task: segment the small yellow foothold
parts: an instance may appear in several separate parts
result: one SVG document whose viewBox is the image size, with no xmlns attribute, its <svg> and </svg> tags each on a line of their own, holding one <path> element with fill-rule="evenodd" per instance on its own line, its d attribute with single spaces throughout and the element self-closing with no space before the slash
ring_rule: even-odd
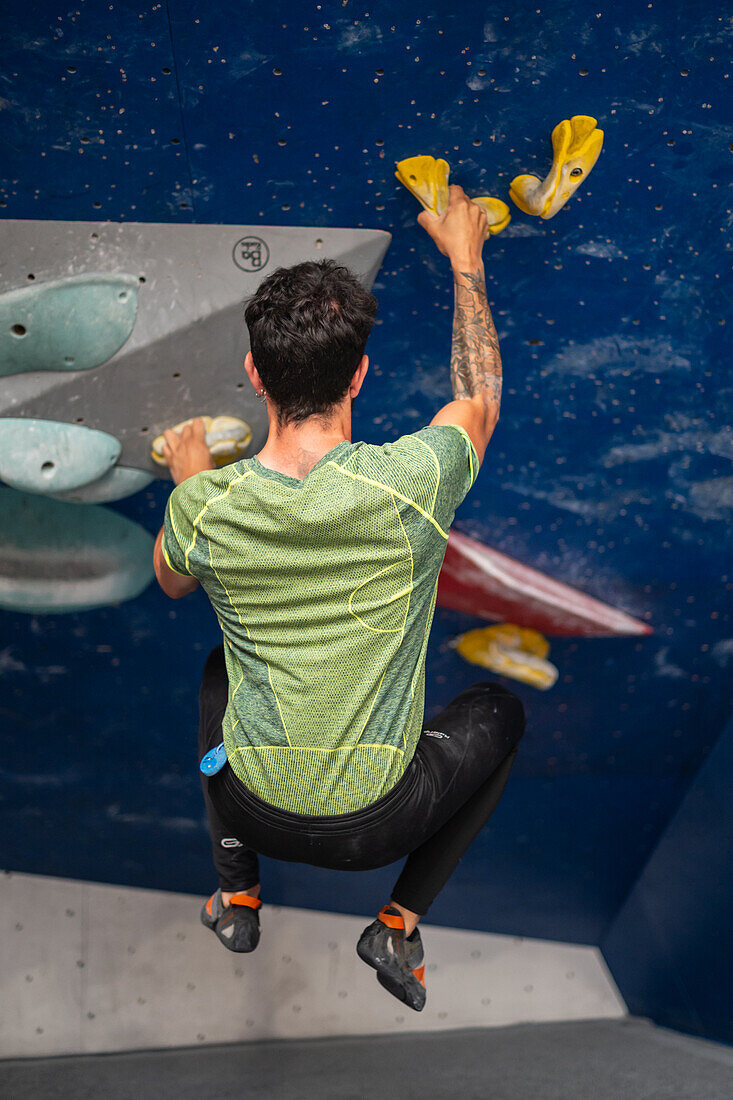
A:
<svg viewBox="0 0 733 1100">
<path fill-rule="evenodd" d="M 604 135 L 602 130 L 596 128 L 596 119 L 590 116 L 578 115 L 559 123 L 552 131 L 553 159 L 552 169 L 543 181 L 534 175 L 520 175 L 514 178 L 510 185 L 510 198 L 525 213 L 548 219 L 554 216 L 566 203 L 594 167 L 602 148 Z"/>
<path fill-rule="evenodd" d="M 459 637 L 454 644 L 459 653 L 469 662 L 543 690 L 551 688 L 558 679 L 558 669 L 547 659 L 549 652 L 549 643 L 540 632 L 507 623 L 472 630 Z"/>
<path fill-rule="evenodd" d="M 239 418 L 228 416 L 211 417 L 206 414 L 202 417 L 204 424 L 206 443 L 216 466 L 220 467 L 241 457 L 251 442 L 252 432 L 248 425 Z M 154 462 L 162 466 L 168 465 L 163 455 L 164 436 L 160 435 L 153 442 L 151 456 Z M 191 418 L 174 426 L 172 430 L 178 432 L 185 426 L 191 423 L 196 418 Z"/>
</svg>

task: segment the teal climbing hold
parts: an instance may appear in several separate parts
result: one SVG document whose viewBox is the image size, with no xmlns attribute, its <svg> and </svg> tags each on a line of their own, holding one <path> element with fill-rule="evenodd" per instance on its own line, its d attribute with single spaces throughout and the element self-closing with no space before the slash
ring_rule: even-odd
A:
<svg viewBox="0 0 733 1100">
<path fill-rule="evenodd" d="M 35 371 L 71 371 L 88 370 L 107 362 L 126 342 L 135 326 L 139 278 L 125 274 L 86 274 L 36 284 L 0 295 L 0 377 Z"/>
<path fill-rule="evenodd" d="M 97 480 L 73 490 L 50 494 L 56 499 L 82 504 L 102 503 L 119 500 L 133 495 L 149 485 L 155 478 L 147 472 L 132 468 L 117 465 Z"/>
<path fill-rule="evenodd" d="M 48 494 L 73 490 L 97 481 L 114 466 L 121 452 L 121 444 L 115 437 L 97 430 L 57 421 L 27 418 L 0 418 L 0 479 L 12 487 L 32 493 Z"/>
<path fill-rule="evenodd" d="M 0 513 L 4 519 L 0 527 L 0 608 L 37 614 L 79 611 L 116 604 L 138 596 L 153 579 L 153 536 L 140 525 L 110 509 L 94 505 L 84 507 L 0 487 Z"/>
</svg>

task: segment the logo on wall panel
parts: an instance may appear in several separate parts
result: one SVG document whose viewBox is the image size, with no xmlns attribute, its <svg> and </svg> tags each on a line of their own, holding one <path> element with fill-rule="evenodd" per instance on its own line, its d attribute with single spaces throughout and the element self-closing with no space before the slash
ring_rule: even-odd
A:
<svg viewBox="0 0 733 1100">
<path fill-rule="evenodd" d="M 240 239 L 235 245 L 233 251 L 233 259 L 237 267 L 246 272 L 254 272 L 262 270 L 268 264 L 270 253 L 267 244 L 261 239 L 255 236 L 249 236 Z"/>
</svg>

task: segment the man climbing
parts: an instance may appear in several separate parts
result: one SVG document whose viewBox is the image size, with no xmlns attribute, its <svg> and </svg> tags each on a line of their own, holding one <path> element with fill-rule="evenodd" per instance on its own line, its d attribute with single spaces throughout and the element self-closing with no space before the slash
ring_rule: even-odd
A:
<svg viewBox="0 0 733 1100">
<path fill-rule="evenodd" d="M 359 939 L 357 951 L 386 989 L 418 1012 L 425 1004 L 424 959 L 418 924 L 497 804 L 509 775 L 525 725 L 521 701 L 497 684 L 481 682 L 464 691 L 423 729 L 425 658 L 439 575 L 453 514 L 474 482 L 499 414 L 501 369 L 498 341 L 486 295 L 482 250 L 487 228 L 486 213 L 454 184 L 448 210 L 440 218 L 424 210 L 417 218 L 454 269 L 455 310 L 450 371 L 454 400 L 436 413 L 429 426 L 381 446 L 351 441 L 351 408 L 367 373 L 366 344 L 378 304 L 347 269 L 329 260 L 277 269 L 262 282 L 244 312 L 252 346 L 243 365 L 257 393 L 268 402 L 269 435 L 259 454 L 215 470 L 200 419 L 180 432 L 166 431 L 165 455 L 176 484 L 155 547 L 155 572 L 166 595 L 179 599 L 202 584 L 217 614 L 224 639 L 206 661 L 200 692 L 200 758 L 223 742 L 220 770 L 202 780 L 220 886 L 202 909 L 202 920 L 231 951 L 251 952 L 260 940 L 258 854 L 328 868 L 363 871 L 408 857 L 389 900 Z"/>
</svg>

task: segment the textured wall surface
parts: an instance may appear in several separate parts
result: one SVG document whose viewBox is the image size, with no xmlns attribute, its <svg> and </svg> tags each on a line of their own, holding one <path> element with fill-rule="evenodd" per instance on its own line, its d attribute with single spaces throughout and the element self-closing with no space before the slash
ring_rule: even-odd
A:
<svg viewBox="0 0 733 1100">
<path fill-rule="evenodd" d="M 448 371 L 453 293 L 449 265 L 415 221 L 420 206 L 394 178 L 394 162 L 417 153 L 445 157 L 467 194 L 505 198 L 514 174 L 549 169 L 551 127 L 575 113 L 592 114 L 605 132 L 605 147 L 590 179 L 551 222 L 514 212 L 509 229 L 485 246 L 488 288 L 505 358 L 503 414 L 475 487 L 457 515 L 455 528 L 651 624 L 655 634 L 643 639 L 556 639 L 551 646 L 560 681 L 545 695 L 519 684 L 529 728 L 504 800 L 432 912 L 440 924 L 586 943 L 598 942 L 729 715 L 733 635 L 730 622 L 731 393 L 726 348 L 730 245 L 725 236 L 733 135 L 726 112 L 731 32 L 718 3 L 602 3 L 328 3 L 87 3 L 65 6 L 43 1 L 5 13 L 0 81 L 0 217 L 386 228 L 394 237 L 374 287 L 381 313 L 369 343 L 370 373 L 355 407 L 354 437 L 379 443 L 424 425 L 450 396 Z M 130 602 L 74 616 L 1 615 L 2 864 L 29 872 L 206 893 L 212 884 L 196 768 L 196 693 L 204 657 L 219 638 L 215 618 L 201 592 L 174 604 L 153 586 Z M 268 862 L 264 889 L 271 902 L 346 912 L 372 911 L 391 881 L 389 870 L 354 877 Z M 428 653 L 427 717 L 482 674 L 449 649 L 447 641 L 480 621 L 440 610 Z M 167 488 L 160 483 L 111 506 L 156 534 Z"/>
<path fill-rule="evenodd" d="M 13 1007 L 0 1018 L 0 1058 L 225 1043 L 276 1038 L 393 1033 L 475 1027 L 503 1027 L 511 1023 L 624 1017 L 625 1008 L 598 948 L 435 927 L 425 932 L 427 1003 L 419 1017 L 386 994 L 354 949 L 366 922 L 363 917 L 270 906 L 261 909 L 262 938 L 255 954 L 244 956 L 225 951 L 215 936 L 200 924 L 201 898 L 171 893 L 14 874 L 5 878 L 0 904 L 0 963 L 4 1005 Z"/>
</svg>

